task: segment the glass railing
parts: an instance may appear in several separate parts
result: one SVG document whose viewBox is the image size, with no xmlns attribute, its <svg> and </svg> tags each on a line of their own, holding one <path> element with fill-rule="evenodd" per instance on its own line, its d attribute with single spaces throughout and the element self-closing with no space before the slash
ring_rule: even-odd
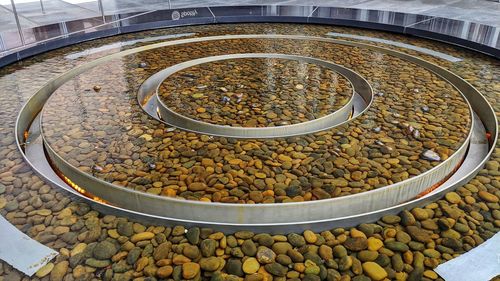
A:
<svg viewBox="0 0 500 281">
<path fill-rule="evenodd" d="M 33 45 L 47 42 L 53 39 L 70 36 L 77 33 L 85 33 L 103 29 L 107 27 L 116 26 L 120 20 L 129 20 L 134 17 L 151 11 L 168 9 L 172 6 L 170 1 L 158 0 L 129 1 L 123 0 L 106 1 L 80 0 L 0 0 L 0 57 Z"/>
<path fill-rule="evenodd" d="M 450 36 L 464 39 L 495 48 L 500 49 L 500 20 L 493 18 L 488 22 L 488 5 L 500 5 L 492 2 L 484 1 L 486 16 L 482 17 L 478 14 L 478 23 L 465 20 L 440 18 L 439 13 L 429 12 L 416 15 L 422 10 L 408 9 L 408 13 L 402 13 L 403 7 L 391 7 L 394 11 L 384 11 L 383 1 L 370 0 L 371 6 L 362 4 L 363 1 L 312 1 L 290 1 L 240 0 L 233 1 L 211 0 L 54 0 L 0 0 L 0 58 L 35 45 L 47 45 L 55 39 L 68 38 L 74 35 L 88 34 L 99 31 L 104 35 L 111 35 L 121 32 L 120 28 L 147 23 L 157 23 L 153 27 L 168 26 L 167 21 L 190 19 L 199 24 L 211 22 L 225 22 L 220 18 L 260 16 L 273 16 L 329 19 L 346 20 L 354 20 L 363 22 L 408 27 L 424 32 L 429 30 Z M 237 9 L 225 9 L 221 6 L 242 6 Z M 335 10 L 324 5 L 336 6 Z M 404 2 L 418 2 L 409 0 Z"/>
</svg>

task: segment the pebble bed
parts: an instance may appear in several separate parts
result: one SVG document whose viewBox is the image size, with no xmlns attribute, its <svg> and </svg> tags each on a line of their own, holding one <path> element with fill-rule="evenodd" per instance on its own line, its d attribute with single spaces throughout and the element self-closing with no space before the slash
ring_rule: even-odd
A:
<svg viewBox="0 0 500 281">
<path fill-rule="evenodd" d="M 500 64 L 498 60 L 443 44 L 386 33 L 345 28 L 278 24 L 242 25 L 174 28 L 113 37 L 80 44 L 51 52 L 0 69 L 0 169 L 0 214 L 29 236 L 57 251 L 61 254 L 29 279 L 5 263 L 0 262 L 0 280 L 66 280 L 320 280 L 443 280 L 432 270 L 439 264 L 470 250 L 498 232 L 500 228 L 500 173 L 499 169 L 500 147 L 496 148 L 491 158 L 477 176 L 468 183 L 433 203 L 351 228 L 337 228 L 318 233 L 307 231 L 300 233 L 253 233 L 249 231 L 225 234 L 213 229 L 185 228 L 181 226 L 155 226 L 99 213 L 85 204 L 73 202 L 57 189 L 45 184 L 22 159 L 16 147 L 13 127 L 18 112 L 24 101 L 48 80 L 78 65 L 119 50 L 114 49 L 94 54 L 84 54 L 80 59 L 71 59 L 64 56 L 111 43 L 139 38 L 185 32 L 196 32 L 198 37 L 216 33 L 244 33 L 250 28 L 265 33 L 307 34 L 321 36 L 327 32 L 342 32 L 401 41 L 443 52 L 462 58 L 462 62 L 452 63 L 404 49 L 400 51 L 420 56 L 460 75 L 483 93 L 500 113 Z M 84 89 L 93 87 L 93 81 L 78 80 Z M 141 114 L 130 101 L 131 112 L 119 110 L 125 114 Z M 75 95 L 81 90 L 74 84 Z M 146 135 L 153 129 L 144 129 Z M 101 93 L 107 88 L 103 83 Z M 74 109 L 69 105 L 66 110 Z"/>
<path fill-rule="evenodd" d="M 214 124 L 243 127 L 259 127 L 282 126 L 300 123 L 320 118 L 334 112 L 346 104 L 352 96 L 353 90 L 348 80 L 334 71 L 308 63 L 292 60 L 276 59 L 252 58 L 250 59 L 233 59 L 206 63 L 180 71 L 169 77 L 160 86 L 160 99 L 172 110 L 182 115 L 201 121 Z"/>
<path fill-rule="evenodd" d="M 76 77 L 59 88 L 46 104 L 42 116 L 43 133 L 50 146 L 63 158 L 79 169 L 105 181 L 147 193 L 184 199 L 228 203 L 283 203 L 325 199 L 353 194 L 378 188 L 402 181 L 425 172 L 445 160 L 462 145 L 470 129 L 470 113 L 466 102 L 452 85 L 428 71 L 409 62 L 373 51 L 335 44 L 320 42 L 267 39 L 237 39 L 204 42 L 154 49 L 108 62 Z M 142 82 L 158 71 L 172 65 L 196 58 L 223 54 L 263 52 L 304 55 L 325 59 L 352 69 L 367 79 L 377 95 L 371 108 L 361 116 L 344 125 L 317 133 L 287 138 L 261 139 L 240 139 L 203 135 L 167 127 L 145 114 L 136 101 L 137 91 Z M 251 32 L 260 33 L 258 27 Z"/>
</svg>

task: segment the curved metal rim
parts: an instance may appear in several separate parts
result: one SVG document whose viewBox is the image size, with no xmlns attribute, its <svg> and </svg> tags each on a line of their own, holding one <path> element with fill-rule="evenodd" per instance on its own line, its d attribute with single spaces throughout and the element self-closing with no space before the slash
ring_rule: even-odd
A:
<svg viewBox="0 0 500 281">
<path fill-rule="evenodd" d="M 204 204 L 204 206 L 208 206 L 208 205 L 212 206 L 218 204 L 220 204 L 224 206 L 229 206 L 232 204 L 218 203 L 208 203 L 193 201 L 188 201 L 170 198 L 163 197 L 161 198 L 172 200 L 182 201 L 183 203 L 188 202 L 191 204 Z M 302 202 L 295 203 L 273 204 L 271 205 L 277 205 L 282 207 L 283 205 L 287 205 L 298 204 L 302 205 L 310 203 L 322 203 L 320 204 L 326 203 L 326 201 L 334 200 L 339 198 L 332 198 L 334 199 L 329 199 L 316 201 Z M 379 189 L 365 192 L 358 194 L 353 195 L 344 197 L 339 197 L 342 198 L 347 198 L 351 199 L 352 197 L 350 196 L 354 196 L 358 195 L 358 196 L 379 190 L 383 189 Z M 331 41 L 335 42 L 340 40 L 329 39 L 325 40 L 327 38 L 316 37 L 312 37 L 314 39 L 318 39 L 327 41 Z M 266 204 L 262 205 L 245 205 L 245 207 L 255 207 L 266 206 Z M 398 52 L 381 48 L 387 52 L 387 51 L 392 52 L 398 53 Z M 374 47 L 376 46 L 367 45 L 373 47 L 376 49 L 382 49 L 379 47 Z M 349 46 L 353 43 L 351 42 L 345 42 L 343 43 L 348 43 Z M 438 167 L 434 167 L 436 168 L 426 171 L 429 172 L 433 170 Z M 141 192 L 142 195 L 149 195 L 147 194 Z M 308 37 L 305 39 L 311 39 L 311 37 L 305 36 Z M 241 206 L 242 205 L 236 204 L 233 205 Z M 250 37 L 255 36 L 257 35 L 255 35 L 250 35 Z M 403 54 L 404 56 L 408 56 L 409 55 Z M 132 191 L 133 190 L 127 189 L 128 191 Z M 442 68 L 438 67 L 439 69 L 443 70 Z M 165 42 L 168 43 L 174 43 L 172 42 Z M 414 58 L 414 59 L 419 60 L 418 58 Z M 385 188 L 390 187 L 388 186 L 387 186 L 383 188 Z M 278 37 L 281 37 L 285 35 L 282 35 Z M 258 35 L 259 36 L 261 37 L 263 35 Z M 161 44 L 165 44 L 163 43 L 158 43 Z M 365 44 L 361 44 L 359 45 L 363 45 Z M 149 47 L 151 46 L 147 46 L 145 47 Z M 440 165 L 444 163 L 444 162 L 440 164 Z M 152 195 L 150 196 L 154 196 L 156 195 Z M 61 80 L 60 83 L 62 83 Z M 226 39 L 228 38 L 223 38 Z M 186 40 L 181 40 L 184 41 Z M 359 44 L 354 44 L 357 45 Z M 126 52 L 128 51 L 123 51 Z M 89 63 L 90 64 L 93 62 Z M 17 130 L 17 125 L 16 128 Z M 455 154 L 457 153 L 456 151 Z"/>
<path fill-rule="evenodd" d="M 354 86 L 352 81 L 341 72 L 349 72 L 353 75 L 360 75 L 355 72 L 342 66 L 323 60 L 310 57 L 273 53 L 243 53 L 241 54 L 234 54 L 205 57 L 180 63 L 167 68 L 149 77 L 156 82 L 156 92 L 155 97 L 158 104 L 162 122 L 185 130 L 203 134 L 237 138 L 267 138 L 288 137 L 308 134 L 330 129 L 337 126 L 347 120 L 351 112 L 354 95 Z M 172 75 L 179 71 L 183 70 L 190 67 L 206 63 L 239 58 L 275 58 L 293 60 L 315 64 L 326 68 L 344 77 L 349 83 L 351 87 L 351 95 L 347 103 L 337 110 L 329 114 L 319 118 L 296 124 L 272 127 L 235 127 L 212 124 L 194 119 L 180 114 L 170 109 L 159 95 L 159 89 L 161 84 Z"/>
<path fill-rule="evenodd" d="M 456 80 L 460 80 L 469 91 L 468 95 L 477 98 L 475 105 L 479 104 L 479 108 L 484 109 L 479 112 L 489 131 L 493 133 L 494 138 L 492 142 L 492 147 L 485 158 L 477 168 L 462 177 L 458 184 L 464 183 L 474 176 L 477 172 L 484 164 L 492 153 L 498 138 L 497 131 L 497 119 L 492 107 L 486 99 L 469 83 L 449 71 L 448 76 Z M 30 117 L 34 115 L 39 111 L 31 104 L 40 99 L 43 101 L 43 97 L 34 94 L 22 108 L 16 121 L 16 125 L 15 129 L 17 138 L 16 139 L 17 145 L 26 161 L 32 166 L 32 164 L 23 152 L 21 145 L 24 129 L 28 128 Z M 423 197 L 388 209 L 393 213 L 408 207 L 417 205 L 433 199 L 450 190 L 446 189 L 427 197 Z M 84 197 L 84 200 L 89 201 L 92 205 L 109 210 L 115 210 L 119 212 L 125 212 L 133 215 L 137 214 L 139 217 L 152 218 L 157 218 L 162 221 L 166 219 L 164 218 L 152 215 L 140 214 L 134 211 L 124 209 L 102 204 Z M 199 224 L 197 221 L 179 220 L 171 218 L 170 221 L 179 222 Z M 55 81 L 51 81 L 42 88 L 49 87 L 57 81 L 56 77 Z M 370 215 L 384 214 L 385 210 L 381 210 Z M 361 214 L 357 217 L 369 218 L 369 214 Z M 346 217 L 345 220 L 348 220 L 353 217 Z M 37 168 L 33 167 L 35 171 L 39 172 Z M 57 78 L 63 78 L 65 74 Z M 343 219 L 339 218 L 334 220 L 336 221 Z M 225 225 L 222 223 L 216 223 L 219 225 Z M 257 227 L 253 224 L 248 226 Z M 304 222 L 308 224 L 313 222 Z M 443 68 L 435 66 L 439 69 Z M 82 194 L 77 195 L 81 197 Z"/>
<path fill-rule="evenodd" d="M 465 183 L 477 172 L 487 159 L 489 157 L 485 157 L 478 166 L 461 178 L 448 188 L 443 190 L 438 189 L 424 197 L 383 209 L 365 213 L 341 217 L 334 219 L 327 219 L 293 223 L 272 223 L 250 224 L 235 224 L 220 222 L 186 220 L 164 217 L 150 214 L 146 214 L 131 210 L 109 205 L 103 204 L 85 197 L 69 186 L 61 187 L 66 191 L 79 196 L 75 199 L 83 199 L 95 207 L 101 210 L 112 214 L 121 215 L 125 214 L 133 218 L 137 218 L 150 223 L 181 223 L 185 225 L 196 226 L 204 226 L 211 227 L 216 226 L 221 230 L 227 232 L 233 232 L 237 229 L 246 229 L 250 228 L 256 231 L 264 231 L 276 233 L 282 233 L 282 231 L 302 231 L 306 229 L 311 229 L 321 231 L 333 227 L 341 227 L 356 225 L 367 220 L 376 220 L 381 216 L 387 214 L 395 214 L 403 209 L 420 205 L 429 202 L 445 193 L 452 187 Z M 488 155 L 490 155 L 492 150 L 488 149 Z"/>
</svg>

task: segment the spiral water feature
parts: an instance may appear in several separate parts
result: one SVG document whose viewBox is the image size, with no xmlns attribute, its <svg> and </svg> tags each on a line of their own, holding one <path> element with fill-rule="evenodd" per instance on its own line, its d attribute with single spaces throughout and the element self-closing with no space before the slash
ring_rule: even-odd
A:
<svg viewBox="0 0 500 281">
<path fill-rule="evenodd" d="M 494 73 L 496 61 L 448 47 L 442 52 L 464 59 L 452 61 L 413 49 L 352 37 L 332 38 L 331 27 L 322 26 L 264 25 L 234 25 L 236 26 L 188 27 L 144 32 L 127 36 L 152 36 L 157 33 L 191 33 L 191 38 L 163 40 L 92 55 L 70 67 L 62 67 L 57 76 L 43 85 L 19 108 L 15 127 L 18 153 L 42 179 L 64 193 L 56 193 L 69 202 L 82 202 L 109 216 L 123 216 L 139 222 L 164 226 L 182 225 L 193 230 L 202 227 L 214 229 L 205 239 L 217 240 L 218 231 L 229 234 L 239 231 L 237 239 L 246 240 L 246 231 L 275 234 L 310 231 L 324 232 L 331 229 L 334 236 L 341 237 L 343 228 L 367 224 L 383 218 L 382 227 L 399 223 L 401 214 L 435 201 L 472 180 L 494 152 L 498 133 L 495 111 L 490 104 L 499 84 L 492 76 L 493 90 L 482 84 L 470 84 L 459 64 L 490 63 Z M 492 179 L 479 195 L 491 210 L 498 210 L 498 188 Z M 439 49 L 439 45 L 411 39 L 412 44 Z M 136 227 L 135 234 L 154 233 L 153 228 Z M 52 52 L 57 59 L 70 52 L 64 49 Z M 383 37 L 387 34 L 359 30 L 363 34 Z M 210 270 L 199 273 L 192 278 L 213 276 Z M 266 267 L 267 272 L 279 277 L 278 270 Z M 493 228 L 497 229 L 498 214 L 493 214 Z M 107 232 L 113 239 L 128 235 Z M 460 205 L 459 201 L 446 197 L 450 204 Z M 103 45 L 110 38 L 88 44 Z M 130 233 L 134 243 L 143 240 Z M 369 267 L 364 272 L 376 280 Z M 419 235 L 407 230 L 414 241 Z M 277 235 L 274 242 L 285 242 Z M 490 101 L 483 91 L 490 91 Z M 16 212 L 12 205 L 6 212 Z M 96 236 L 93 241 L 106 241 Z M 304 234 L 308 243 L 314 243 Z"/>
</svg>

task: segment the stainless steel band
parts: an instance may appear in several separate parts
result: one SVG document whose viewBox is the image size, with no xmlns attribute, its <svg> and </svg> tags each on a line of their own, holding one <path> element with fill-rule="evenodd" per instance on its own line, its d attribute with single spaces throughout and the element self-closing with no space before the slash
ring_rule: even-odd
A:
<svg viewBox="0 0 500 281">
<path fill-rule="evenodd" d="M 270 138 L 294 136 L 312 133 L 332 128 L 343 123 L 349 118 L 352 111 L 352 106 L 355 96 L 353 92 L 348 102 L 338 110 L 332 113 L 320 118 L 298 124 L 283 126 L 257 128 L 224 126 L 206 123 L 183 116 L 171 110 L 160 98 L 158 94 L 158 89 L 161 83 L 171 75 L 179 71 L 189 67 L 205 63 L 223 60 L 243 58 L 278 58 L 310 63 L 316 64 L 337 72 L 347 78 L 351 84 L 351 88 L 360 93 L 366 104 L 370 104 L 373 98 L 373 92 L 368 82 L 357 73 L 342 66 L 325 61 L 309 57 L 281 54 L 252 53 L 248 54 L 236 54 L 208 57 L 187 61 L 162 70 L 149 78 L 154 81 L 151 85 L 148 81 L 143 84 L 150 86 L 141 91 L 150 92 L 152 87 L 156 86 L 156 92 L 155 97 L 159 113 L 161 117 L 160 120 L 170 125 L 186 130 L 204 134 L 230 137 L 237 138 Z M 139 100 L 139 104 L 144 104 L 144 101 Z"/>
</svg>

